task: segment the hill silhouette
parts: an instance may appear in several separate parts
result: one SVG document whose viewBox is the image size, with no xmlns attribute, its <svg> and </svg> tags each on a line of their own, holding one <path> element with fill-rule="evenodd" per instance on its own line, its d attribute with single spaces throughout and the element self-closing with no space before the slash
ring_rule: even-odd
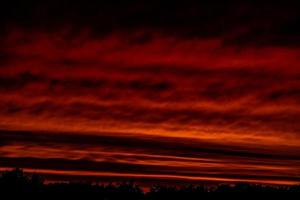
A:
<svg viewBox="0 0 300 200">
<path fill-rule="evenodd" d="M 127 199 L 134 200 L 155 200 L 168 199 L 175 200 L 183 199 L 187 200 L 206 199 L 224 199 L 237 197 L 242 199 L 265 198 L 269 199 L 273 198 L 286 199 L 298 199 L 300 196 L 300 185 L 290 186 L 270 186 L 242 183 L 238 183 L 234 185 L 223 184 L 215 187 L 207 187 L 200 185 L 189 185 L 182 187 L 175 187 L 156 185 L 152 186 L 148 192 L 144 192 L 141 188 L 132 181 L 115 184 L 104 184 L 82 183 L 69 182 L 67 183 L 53 183 L 45 184 L 43 179 L 39 174 L 25 175 L 22 169 L 17 168 L 10 171 L 3 172 L 0 177 L 0 198 L 6 197 L 5 199 L 17 197 L 26 198 L 51 199 L 68 198 L 66 199 L 75 198 L 107 200 Z"/>
</svg>

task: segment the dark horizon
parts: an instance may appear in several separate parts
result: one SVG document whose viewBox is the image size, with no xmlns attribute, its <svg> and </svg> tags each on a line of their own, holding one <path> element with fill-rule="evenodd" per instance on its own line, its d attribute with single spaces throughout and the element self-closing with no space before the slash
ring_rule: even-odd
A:
<svg viewBox="0 0 300 200">
<path fill-rule="evenodd" d="M 53 195 L 60 195 L 60 197 L 65 197 L 62 195 L 67 195 L 76 196 L 77 194 L 88 195 L 84 197 L 92 196 L 98 198 L 106 199 L 125 198 L 134 197 L 131 199 L 161 199 L 166 197 L 176 199 L 186 199 L 209 198 L 242 197 L 249 195 L 248 197 L 263 197 L 268 194 L 268 198 L 275 196 L 289 198 L 300 194 L 300 185 L 285 185 L 277 186 L 239 182 L 232 184 L 227 183 L 208 186 L 204 184 L 196 184 L 175 185 L 153 184 L 145 187 L 134 180 L 114 182 L 97 181 L 99 182 L 81 181 L 46 182 L 44 177 L 40 174 L 36 173 L 30 174 L 26 174 L 21 168 L 15 168 L 0 173 L 0 193 L 3 195 L 9 195 L 12 197 L 26 195 L 26 197 L 36 197 L 36 195 Z"/>
</svg>

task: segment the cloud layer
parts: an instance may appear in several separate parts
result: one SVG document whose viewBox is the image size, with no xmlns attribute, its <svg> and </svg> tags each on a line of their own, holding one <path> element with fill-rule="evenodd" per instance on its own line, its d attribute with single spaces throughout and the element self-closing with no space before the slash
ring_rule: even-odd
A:
<svg viewBox="0 0 300 200">
<path fill-rule="evenodd" d="M 299 183 L 300 163 L 299 157 L 300 147 L 300 66 L 299 31 L 294 25 L 299 19 L 295 9 L 297 2 L 275 4 L 272 8 L 263 2 L 258 9 L 255 4 L 234 2 L 228 5 L 210 4 L 187 4 L 162 5 L 155 2 L 149 4 L 136 2 L 119 6 L 97 3 L 92 7 L 86 4 L 63 2 L 59 6 L 49 1 L 41 4 L 31 1 L 26 5 L 13 6 L 8 2 L 1 23 L 6 26 L 1 30 L 0 63 L 0 168 L 19 166 L 31 171 L 38 170 L 53 179 L 82 176 L 106 177 L 110 180 L 134 177 L 139 179 L 225 182 L 232 181 L 242 181 L 281 184 Z M 65 11 L 61 21 L 51 11 L 58 13 Z M 164 6 L 169 8 L 166 12 Z"/>
</svg>

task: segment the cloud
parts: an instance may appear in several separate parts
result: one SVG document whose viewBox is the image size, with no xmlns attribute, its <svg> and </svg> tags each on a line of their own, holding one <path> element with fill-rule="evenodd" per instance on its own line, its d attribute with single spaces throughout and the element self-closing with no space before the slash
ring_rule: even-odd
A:
<svg viewBox="0 0 300 200">
<path fill-rule="evenodd" d="M 117 1 L 113 3 L 94 1 L 87 3 L 83 1 L 74 2 L 68 1 L 48 1 L 38 2 L 33 0 L 25 3 L 20 1 L 4 2 L 1 11 L 1 23 L 3 27 L 21 27 L 30 30 L 43 30 L 52 31 L 64 27 L 71 27 L 72 32 L 70 36 L 79 32 L 84 28 L 90 28 L 95 37 L 106 35 L 117 30 L 127 32 L 133 30 L 158 30 L 167 35 L 174 35 L 186 38 L 200 38 L 224 36 L 226 39 L 226 44 L 246 45 L 299 46 L 299 30 L 297 26 L 299 19 L 298 14 L 299 2 L 292 0 L 288 2 L 284 1 L 273 2 L 269 1 L 262 2 L 256 1 L 244 1 L 242 2 L 234 0 L 225 3 L 215 2 L 201 2 L 193 0 L 182 2 L 176 1 L 171 4 L 158 1 L 135 1 L 125 2 Z M 134 40 L 141 43 L 145 40 Z"/>
<path fill-rule="evenodd" d="M 1 131 L 1 141 L 5 141 L 0 148 L 1 155 L 0 162 L 2 167 L 7 167 L 18 166 L 27 169 L 65 171 L 61 176 L 72 173 L 73 177 L 83 175 L 88 172 L 93 173 L 98 176 L 106 176 L 105 173 L 111 173 L 115 176 L 124 177 L 124 173 L 132 177 L 136 175 L 146 178 L 151 175 L 154 180 L 162 179 L 167 176 L 187 181 L 192 177 L 199 179 L 221 181 L 226 178 L 230 181 L 249 180 L 256 182 L 272 181 L 279 184 L 281 180 L 292 183 L 299 181 L 297 174 L 299 162 L 299 155 L 281 151 L 275 153 L 273 149 L 259 148 L 254 149 L 230 145 L 210 143 L 186 139 L 174 138 L 152 137 L 146 138 L 144 137 L 112 135 L 111 133 L 102 133 L 102 135 L 78 135 L 70 133 L 61 133 L 18 131 Z M 112 176 L 110 180 L 115 180 Z"/>
<path fill-rule="evenodd" d="M 296 23 L 298 19 L 295 6 L 282 3 L 251 3 L 221 4 L 188 2 L 182 3 L 175 2 L 171 5 L 156 1 L 151 3 L 142 1 L 118 4 L 102 3 L 89 4 L 64 1 L 58 5 L 56 1 L 37 2 L 31 1 L 21 6 L 6 2 L 1 24 L 5 25 L 1 32 L 0 95 L 0 143 L 1 167 L 8 167 L 19 164 L 29 169 L 45 170 L 55 176 L 53 170 L 60 170 L 67 176 L 68 172 L 95 173 L 98 169 L 103 173 L 111 169 L 110 176 L 134 176 L 134 170 L 140 179 L 151 175 L 161 179 L 176 176 L 186 180 L 199 179 L 223 179 L 271 181 L 298 181 L 300 130 L 298 120 L 300 116 L 299 97 L 300 78 L 299 69 L 300 63 Z M 56 162 L 65 163 L 60 167 Z"/>
</svg>

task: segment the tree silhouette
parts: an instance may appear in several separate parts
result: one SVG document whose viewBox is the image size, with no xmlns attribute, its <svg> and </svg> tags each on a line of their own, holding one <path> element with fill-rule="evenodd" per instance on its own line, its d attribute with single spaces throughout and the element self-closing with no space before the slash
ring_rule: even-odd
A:
<svg viewBox="0 0 300 200">
<path fill-rule="evenodd" d="M 15 168 L 15 169 L 11 171 L 7 171 L 3 172 L 0 180 L 1 188 L 5 191 L 10 192 L 15 191 L 19 192 L 28 190 L 29 182 L 29 178 L 24 175 L 23 170 L 19 169 L 20 168 Z"/>
<path fill-rule="evenodd" d="M 77 198 L 81 197 L 85 199 L 114 200 L 126 199 L 135 200 L 163 200 L 167 199 L 176 200 L 182 199 L 186 200 L 207 199 L 224 199 L 236 197 L 241 199 L 250 198 L 271 198 L 296 199 L 300 197 L 300 185 L 289 186 L 267 186 L 254 184 L 240 183 L 233 185 L 223 184 L 216 187 L 206 187 L 199 185 L 189 185 L 178 187 L 155 185 L 151 187 L 149 192 L 143 192 L 141 188 L 132 181 L 120 183 L 121 184 L 108 184 L 76 183 L 72 182 L 64 183 L 59 183 L 45 184 L 43 179 L 40 175 L 36 174 L 26 176 L 22 169 L 17 168 L 10 171 L 3 172 L 0 177 L 0 198 L 3 196 L 12 198 L 17 196 L 23 198 L 36 197 L 39 199 L 52 198 L 52 199 L 65 197 L 68 198 Z"/>
</svg>

